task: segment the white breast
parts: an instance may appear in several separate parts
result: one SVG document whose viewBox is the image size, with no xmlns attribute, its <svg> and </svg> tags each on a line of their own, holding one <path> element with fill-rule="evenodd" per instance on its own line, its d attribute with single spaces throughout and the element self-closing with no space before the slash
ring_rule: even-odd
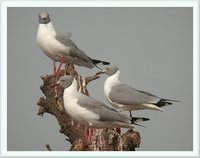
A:
<svg viewBox="0 0 200 158">
<path fill-rule="evenodd" d="M 59 53 L 63 53 L 70 50 L 70 48 L 62 44 L 55 39 L 55 31 L 53 29 L 53 25 L 52 27 L 50 22 L 49 24 L 45 25 L 46 24 L 40 24 L 38 30 L 37 37 L 37 41 L 38 45 L 45 54 L 46 55 L 52 59 L 52 60 L 56 61 L 60 61 L 61 54 Z"/>
<path fill-rule="evenodd" d="M 111 89 L 113 85 L 112 79 L 111 81 L 110 77 L 105 81 L 104 86 L 104 93 L 107 99 L 109 99 L 109 94 L 111 91 Z"/>
<path fill-rule="evenodd" d="M 119 69 L 116 73 L 109 77 L 107 79 L 104 84 L 104 93 L 109 102 L 113 102 L 109 99 L 109 95 L 111 91 L 111 88 L 117 84 L 119 84 L 120 83 L 119 78 L 120 71 Z"/>
<path fill-rule="evenodd" d="M 88 109 L 83 107 L 79 105 L 78 104 L 78 95 L 80 95 L 78 91 L 72 87 L 70 87 L 64 90 L 64 106 L 66 111 L 74 120 L 78 121 L 83 124 L 88 125 L 92 125 L 89 123 L 94 121 L 92 120 L 97 120 L 99 119 L 99 115 L 89 110 L 86 110 Z"/>
</svg>

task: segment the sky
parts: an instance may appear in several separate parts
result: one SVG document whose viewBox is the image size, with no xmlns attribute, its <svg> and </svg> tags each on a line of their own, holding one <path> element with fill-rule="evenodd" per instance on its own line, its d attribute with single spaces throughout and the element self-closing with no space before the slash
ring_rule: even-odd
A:
<svg viewBox="0 0 200 158">
<path fill-rule="evenodd" d="M 49 12 L 53 25 L 58 32 L 71 32 L 74 43 L 90 57 L 107 61 L 119 67 L 121 71 L 120 81 L 137 89 L 149 92 L 163 98 L 180 100 L 181 102 L 163 108 L 164 112 L 148 110 L 134 111 L 132 115 L 142 117 L 147 117 L 151 120 L 140 124 L 147 126 L 141 127 L 135 126 L 135 130 L 139 131 L 141 136 L 141 144 L 137 151 L 189 151 L 193 150 L 193 92 L 192 88 L 193 74 L 192 68 L 193 36 L 192 38 L 193 29 L 192 8 L 133 8 L 48 8 L 17 8 L 13 7 L 8 9 L 7 21 L 8 63 L 8 132 L 8 142 L 7 146 L 9 151 L 46 151 L 45 144 L 49 144 L 54 151 L 64 151 L 69 149 L 70 145 L 67 143 L 63 134 L 59 133 L 60 128 L 54 116 L 47 114 L 42 117 L 36 115 L 39 107 L 36 104 L 39 98 L 44 96 L 40 89 L 42 82 L 40 76 L 53 73 L 53 62 L 37 47 L 36 38 L 38 27 L 38 14 L 43 11 Z M 103 86 L 107 76 L 104 76 L 99 79 L 89 84 L 88 88 L 90 96 L 103 102 L 110 106 L 105 98 L 103 90 Z M 78 72 L 84 76 L 89 76 L 99 71 L 97 68 L 90 69 L 76 66 Z"/>
</svg>

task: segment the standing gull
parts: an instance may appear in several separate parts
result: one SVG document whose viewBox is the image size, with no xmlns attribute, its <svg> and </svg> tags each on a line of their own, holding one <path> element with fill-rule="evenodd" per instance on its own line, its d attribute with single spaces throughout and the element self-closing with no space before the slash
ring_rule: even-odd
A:
<svg viewBox="0 0 200 158">
<path fill-rule="evenodd" d="M 163 111 L 162 107 L 166 105 L 171 105 L 173 101 L 178 102 L 175 100 L 163 99 L 147 92 L 141 91 L 124 84 L 123 84 L 119 81 L 120 71 L 118 67 L 114 65 L 109 65 L 111 66 L 107 66 L 105 70 L 97 74 L 104 73 L 105 73 L 109 76 L 105 82 L 104 87 L 104 92 L 107 99 L 110 104 L 115 107 L 122 110 L 130 110 L 128 111 L 134 110 L 138 110 L 149 109 L 154 110 Z M 131 111 L 130 114 L 131 116 Z"/>
<path fill-rule="evenodd" d="M 109 65 L 109 63 L 104 61 L 93 59 L 89 57 L 75 45 L 71 39 L 72 34 L 67 32 L 65 33 L 57 33 L 54 28 L 49 15 L 47 12 L 43 12 L 39 14 L 39 26 L 37 36 L 37 43 L 40 48 L 44 53 L 46 55 L 51 59 L 53 60 L 54 64 L 54 76 L 56 73 L 56 67 L 55 62 L 60 62 L 60 64 L 57 71 L 59 71 L 63 63 L 71 63 L 75 64 L 79 66 L 83 66 L 89 68 L 93 68 L 94 66 L 99 67 L 95 65 L 101 63 L 104 65 Z"/>
</svg>

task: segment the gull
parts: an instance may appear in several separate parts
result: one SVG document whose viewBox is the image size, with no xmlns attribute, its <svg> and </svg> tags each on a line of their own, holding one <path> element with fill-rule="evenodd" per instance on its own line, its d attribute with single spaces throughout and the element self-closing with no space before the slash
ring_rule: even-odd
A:
<svg viewBox="0 0 200 158">
<path fill-rule="evenodd" d="M 162 111 L 164 110 L 161 107 L 172 104 L 172 102 L 179 102 L 175 100 L 164 99 L 150 93 L 144 91 L 138 90 L 120 82 L 119 78 L 120 76 L 120 71 L 118 67 L 114 65 L 109 65 L 111 66 L 107 66 L 105 70 L 98 73 L 97 74 L 105 73 L 105 74 L 109 75 L 104 84 L 104 93 L 109 103 L 116 108 L 120 109 L 121 110 L 127 110 L 130 112 L 130 116 L 132 116 L 131 114 L 131 110 L 141 110 L 148 109 Z"/>
<path fill-rule="evenodd" d="M 110 63 L 108 62 L 90 58 L 81 50 L 77 47 L 71 39 L 72 34 L 68 32 L 62 33 L 57 33 L 51 21 L 49 14 L 47 12 L 43 12 L 39 14 L 39 26 L 37 36 L 37 43 L 39 47 L 43 52 L 46 56 L 47 56 L 53 61 L 54 71 L 54 76 L 56 73 L 56 67 L 55 62 L 60 62 L 57 72 L 59 71 L 63 63 L 70 63 L 89 68 L 93 68 L 95 66 L 98 68 L 97 64 L 101 63 L 104 65 L 109 65 Z"/>
<path fill-rule="evenodd" d="M 71 116 L 73 120 L 75 120 L 84 125 L 95 128 L 111 128 L 116 127 L 133 128 L 133 124 L 137 123 L 135 122 L 148 121 L 149 119 L 150 118 L 136 117 L 130 118 L 122 114 L 116 110 L 112 108 L 109 107 L 103 103 L 97 100 L 85 95 L 81 93 L 77 90 L 77 81 L 70 76 L 66 75 L 61 77 L 60 78 L 57 82 L 57 84 L 64 88 L 63 100 L 64 102 L 64 107 L 67 114 Z"/>
</svg>

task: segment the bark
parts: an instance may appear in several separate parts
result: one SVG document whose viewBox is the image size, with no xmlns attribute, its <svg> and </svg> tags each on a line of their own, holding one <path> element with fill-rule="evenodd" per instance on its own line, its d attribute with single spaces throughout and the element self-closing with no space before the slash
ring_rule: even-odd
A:
<svg viewBox="0 0 200 158">
<path fill-rule="evenodd" d="M 99 78 L 100 77 L 96 75 L 88 77 L 81 77 L 75 70 L 73 65 L 70 64 L 65 67 L 65 70 L 62 70 L 57 76 L 51 75 L 46 75 L 41 77 L 43 84 L 40 88 L 45 96 L 40 98 L 37 103 L 39 107 L 38 115 L 43 116 L 44 113 L 48 113 L 54 115 L 57 120 L 60 126 L 60 133 L 64 134 L 67 138 L 66 141 L 70 141 L 71 145 L 70 151 L 135 151 L 135 147 L 139 147 L 141 138 L 140 139 L 140 134 L 136 131 L 129 129 L 125 134 L 119 134 L 115 128 L 111 129 L 93 129 L 92 138 L 91 143 L 88 143 L 86 135 L 88 134 L 89 127 L 86 127 L 71 119 L 69 115 L 65 112 L 63 102 L 63 93 L 64 89 L 59 86 L 51 86 L 56 83 L 60 76 L 65 75 L 63 74 L 68 74 L 76 78 L 78 82 L 79 91 L 85 94 L 85 95 L 89 95 L 87 88 L 87 84 Z M 49 144 L 46 144 L 46 148 L 51 152 L 51 148 Z"/>
</svg>

